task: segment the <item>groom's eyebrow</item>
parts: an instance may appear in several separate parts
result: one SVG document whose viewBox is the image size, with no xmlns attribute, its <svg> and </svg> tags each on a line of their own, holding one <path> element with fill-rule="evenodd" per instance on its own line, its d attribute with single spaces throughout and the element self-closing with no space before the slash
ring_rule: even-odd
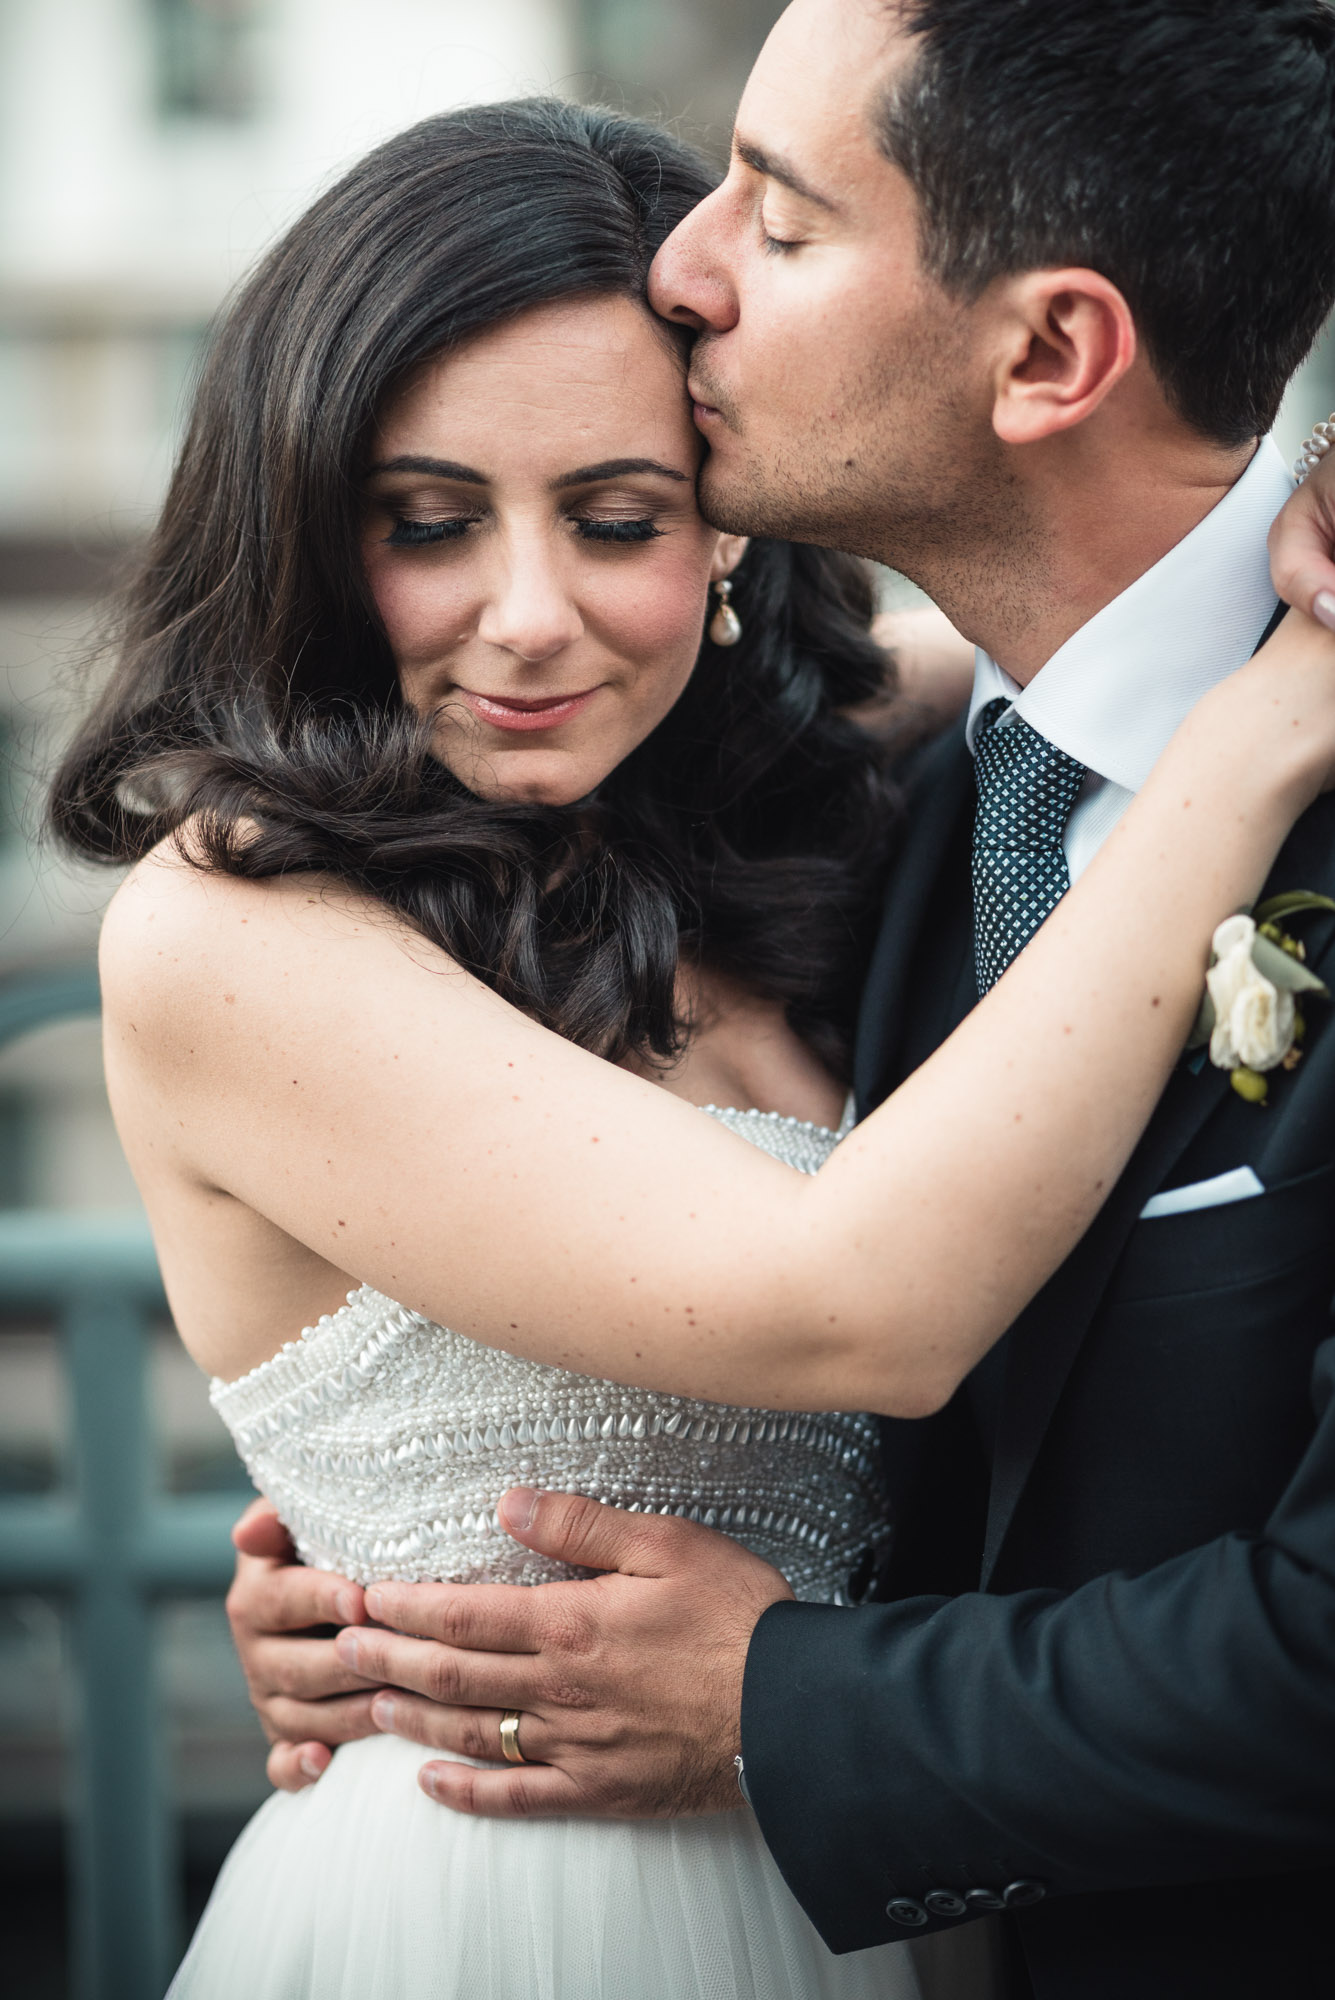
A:
<svg viewBox="0 0 1335 2000">
<path fill-rule="evenodd" d="M 834 212 L 838 206 L 835 202 L 812 187 L 794 167 L 780 156 L 769 153 L 753 143 L 739 138 L 734 138 L 734 151 L 737 157 L 759 175 L 775 181 L 808 202 L 829 212 Z"/>
<path fill-rule="evenodd" d="M 628 457 L 604 461 L 564 473 L 552 482 L 553 489 L 558 490 L 640 474 L 653 474 L 684 483 L 691 483 L 689 476 L 677 469 L 648 458 Z"/>
</svg>

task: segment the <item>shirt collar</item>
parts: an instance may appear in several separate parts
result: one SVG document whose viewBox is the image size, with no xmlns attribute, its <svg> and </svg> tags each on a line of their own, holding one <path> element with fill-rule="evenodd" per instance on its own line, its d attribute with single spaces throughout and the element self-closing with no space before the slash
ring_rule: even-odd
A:
<svg viewBox="0 0 1335 2000">
<path fill-rule="evenodd" d="M 966 734 L 971 750 L 981 710 L 994 698 L 1004 697 L 1038 733 L 1099 776 L 1133 792 L 1140 788 L 1174 732 L 1200 698 L 1249 659 L 1275 608 L 1266 541 L 1270 525 L 1293 490 L 1293 480 L 1273 440 L 1266 438 L 1239 480 L 1188 536 L 1073 635 L 1022 691 L 985 652 L 978 651 Z"/>
</svg>

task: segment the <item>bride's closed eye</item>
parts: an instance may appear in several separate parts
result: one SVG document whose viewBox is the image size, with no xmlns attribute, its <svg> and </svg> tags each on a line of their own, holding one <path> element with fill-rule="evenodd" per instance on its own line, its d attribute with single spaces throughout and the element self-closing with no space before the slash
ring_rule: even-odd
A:
<svg viewBox="0 0 1335 2000">
<path fill-rule="evenodd" d="M 460 540 L 482 517 L 474 515 L 431 520 L 397 517 L 391 531 L 384 539 L 386 545 L 397 548 L 415 548 Z M 629 519 L 617 518 L 601 520 L 574 516 L 570 524 L 581 539 L 604 544 L 643 544 L 660 537 L 664 532 L 651 517 Z"/>
<path fill-rule="evenodd" d="M 455 516 L 431 521 L 402 517 L 397 517 L 391 532 L 384 539 L 388 546 L 406 548 L 438 544 L 445 541 L 460 539 L 479 516 Z"/>
<path fill-rule="evenodd" d="M 644 543 L 661 536 L 663 532 L 650 517 L 630 519 L 620 518 L 598 520 L 575 516 L 572 523 L 582 539 L 611 544 Z"/>
</svg>

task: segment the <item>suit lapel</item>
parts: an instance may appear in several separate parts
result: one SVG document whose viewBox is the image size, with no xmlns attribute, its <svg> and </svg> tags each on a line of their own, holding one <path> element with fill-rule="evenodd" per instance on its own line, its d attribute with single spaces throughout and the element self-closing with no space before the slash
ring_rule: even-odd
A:
<svg viewBox="0 0 1335 2000">
<path fill-rule="evenodd" d="M 1128 1239 L 1143 1209 L 1229 1090 L 1227 1074 L 1207 1066 L 1196 1075 L 1183 1068 L 1175 1073 L 1150 1125 L 1111 1197 L 1077 1248 L 1016 1321 L 1007 1336 L 1001 1412 L 993 1469 L 980 1584 L 987 1589 L 1019 1500 L 1065 1383 Z"/>
<path fill-rule="evenodd" d="M 909 835 L 893 874 L 860 1008 L 855 1049 L 854 1086 L 858 1115 L 864 1117 L 899 1079 L 892 1067 L 904 1030 L 910 973 L 919 962 L 918 946 L 930 905 L 937 891 L 941 869 L 963 812 L 972 808 L 975 786 L 962 723 L 931 746 L 922 761 L 908 794 Z M 943 1022 L 942 1039 L 949 1030 Z"/>
<path fill-rule="evenodd" d="M 1075 1361 L 1143 1207 L 1159 1189 L 1230 1090 L 1227 1074 L 1207 1064 L 1196 1074 L 1183 1065 L 1173 1075 L 1152 1120 L 1113 1193 L 1076 1250 L 1020 1316 L 1006 1337 L 1005 1373 L 980 1582 L 988 1588 L 1026 1482 Z M 1328 879 L 1331 830 L 1335 799 L 1325 798 L 1300 822 L 1279 856 L 1258 902 L 1287 889 L 1320 887 Z M 1322 961 L 1335 933 L 1335 919 L 1303 924 L 1303 934 L 1323 977 L 1330 977 Z"/>
<path fill-rule="evenodd" d="M 1117 1186 L 1079 1246 L 1015 1322 L 1006 1338 L 1005 1372 L 980 1582 L 987 1589 L 1023 1490 L 1064 1387 L 1120 1257 L 1148 1198 L 1158 1190 L 1230 1088 L 1226 1075 L 1206 1065 L 1197 1075 L 1181 1066 L 1173 1076 L 1149 1126 Z M 1301 836 L 1297 828 L 1277 861 L 1271 879 L 1287 883 Z M 1255 644 L 1258 652 L 1280 625 L 1288 607 L 1279 602 Z"/>
<path fill-rule="evenodd" d="M 1079 1246 L 1017 1320 L 1005 1340 L 1004 1377 L 981 1576 L 984 1589 L 991 1579 L 1029 1474 L 1076 1358 L 1146 1201 L 1158 1191 L 1229 1090 L 1227 1076 L 1207 1065 L 1196 1075 L 1183 1066 L 1175 1073 L 1121 1180 Z M 927 751 L 911 785 L 909 837 L 891 883 L 859 1014 L 854 1083 L 859 1117 L 866 1116 L 903 1077 L 906 1040 L 925 1041 L 916 1058 L 922 1061 L 962 1018 L 971 996 L 938 1008 L 924 1038 L 921 983 L 934 977 L 936 953 L 928 950 L 930 915 L 943 890 L 943 872 L 963 816 L 972 813 L 976 787 L 962 722 Z M 1320 886 L 1335 821 L 1335 799 L 1325 799 L 1295 829 L 1262 895 L 1293 888 Z M 1257 645 L 1264 643 L 1284 613 L 1280 606 Z"/>
</svg>

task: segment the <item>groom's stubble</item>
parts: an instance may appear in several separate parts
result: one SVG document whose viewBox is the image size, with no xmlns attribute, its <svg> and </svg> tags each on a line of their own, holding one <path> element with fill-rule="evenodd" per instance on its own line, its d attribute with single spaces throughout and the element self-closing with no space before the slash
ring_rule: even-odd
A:
<svg viewBox="0 0 1335 2000">
<path fill-rule="evenodd" d="M 835 548 L 887 565 L 946 603 L 982 587 L 1019 605 L 1030 598 L 1029 571 L 1041 569 L 1043 537 L 1005 455 L 951 387 L 962 341 L 958 329 L 948 327 L 876 358 L 865 379 L 845 385 L 840 423 L 813 422 L 810 433 L 791 437 L 770 453 L 751 447 L 745 424 L 721 402 L 720 413 L 731 434 L 728 454 L 707 449 L 700 473 L 701 507 L 711 524 L 727 532 L 778 538 Z M 709 384 L 708 336 L 700 336 L 692 378 Z"/>
</svg>

